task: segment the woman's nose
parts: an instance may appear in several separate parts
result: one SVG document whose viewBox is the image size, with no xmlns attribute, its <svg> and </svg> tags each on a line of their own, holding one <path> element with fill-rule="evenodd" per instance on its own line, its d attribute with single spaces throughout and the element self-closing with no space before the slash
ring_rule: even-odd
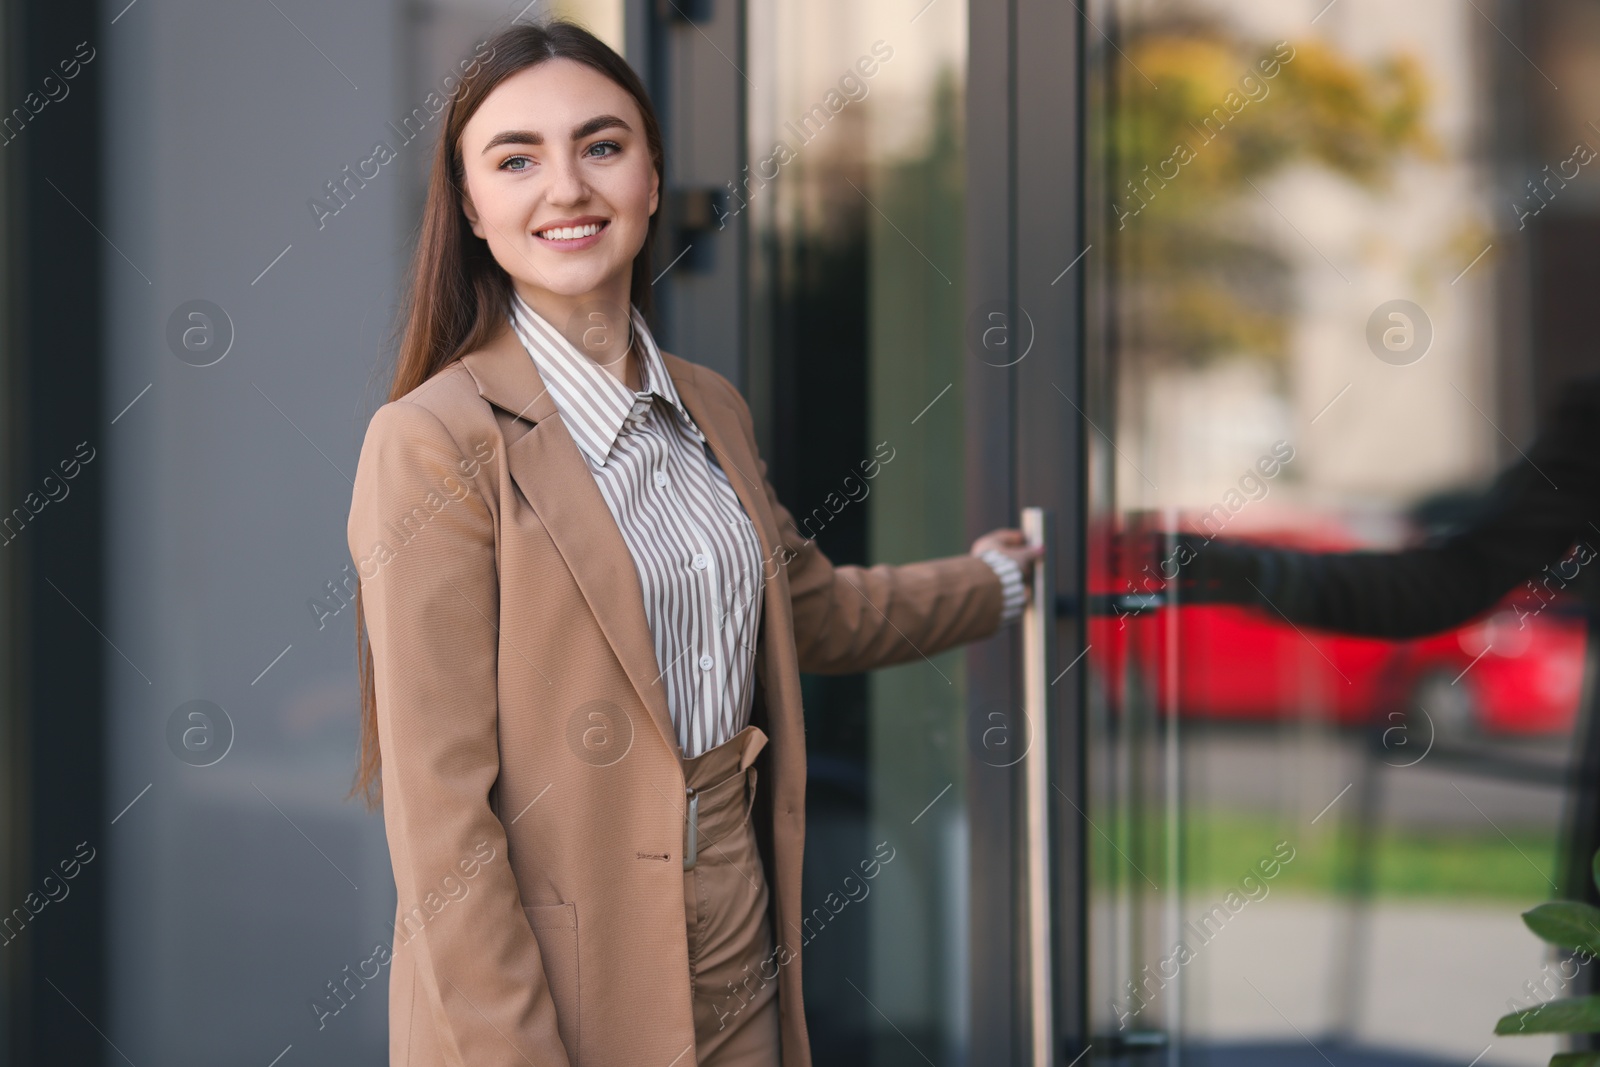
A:
<svg viewBox="0 0 1600 1067">
<path fill-rule="evenodd" d="M 553 203 L 566 204 L 582 202 L 588 195 L 588 188 L 578 161 L 573 159 L 552 162 L 552 174 L 546 197 Z"/>
</svg>

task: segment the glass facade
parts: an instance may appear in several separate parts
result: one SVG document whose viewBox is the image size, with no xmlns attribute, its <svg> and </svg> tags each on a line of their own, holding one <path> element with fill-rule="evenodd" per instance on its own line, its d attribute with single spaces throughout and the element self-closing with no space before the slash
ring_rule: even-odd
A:
<svg viewBox="0 0 1600 1067">
<path fill-rule="evenodd" d="M 746 201 L 753 249 L 751 358 L 767 365 L 779 443 L 774 460 L 790 511 L 836 563 L 898 563 L 963 552 L 965 418 L 962 387 L 963 127 L 966 7 L 907 3 L 750 4 L 748 10 L 750 180 L 734 202 Z M 968 987 L 964 711 L 969 695 L 961 652 L 951 652 L 865 677 L 808 679 L 807 708 L 811 779 L 808 813 L 806 995 L 814 1052 L 820 1060 L 881 1064 L 908 1062 L 920 1050 L 940 1063 L 966 1062 Z M 849 876 L 873 856 L 893 856 L 870 883 Z"/>
<path fill-rule="evenodd" d="M 1579 719 L 1587 717 L 1586 620 L 1575 558 L 1564 581 L 1515 587 L 1488 613 L 1433 635 L 1393 641 L 1291 619 L 1274 607 L 1184 601 L 1171 575 L 1228 541 L 1322 552 L 1403 549 L 1468 522 L 1494 474 L 1526 456 L 1538 409 L 1570 371 L 1529 309 L 1543 239 L 1594 209 L 1576 174 L 1596 135 L 1548 80 L 1539 47 L 1576 8 L 1432 3 L 1113 2 L 1093 4 L 1088 116 L 1091 240 L 1088 359 L 1093 437 L 1089 581 L 1111 600 L 1091 629 L 1091 817 L 1105 832 L 1094 842 L 1091 1017 L 1098 1032 L 1143 1037 L 1181 1062 L 1429 1062 L 1542 1064 L 1560 1047 L 1553 1036 L 1494 1037 L 1499 1015 L 1550 998 L 1551 958 L 1517 913 L 1563 893 L 1563 802 Z M 1417 571 L 1348 594 L 1353 603 L 1442 597 Z"/>
</svg>

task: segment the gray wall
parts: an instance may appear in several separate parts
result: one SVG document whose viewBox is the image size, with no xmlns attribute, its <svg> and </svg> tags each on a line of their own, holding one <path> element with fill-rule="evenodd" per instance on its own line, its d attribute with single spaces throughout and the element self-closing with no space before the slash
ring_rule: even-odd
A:
<svg viewBox="0 0 1600 1067">
<path fill-rule="evenodd" d="M 358 710 L 351 607 L 320 621 L 309 606 L 348 576 L 345 524 L 362 432 L 384 388 L 381 376 L 430 141 L 403 146 L 390 127 L 436 87 L 454 57 L 521 8 L 520 2 L 430 11 L 379 0 L 207 0 L 107 0 L 99 48 L 109 72 L 107 203 L 88 213 L 118 251 L 108 255 L 108 398 L 98 448 L 109 475 L 109 614 L 97 623 L 109 639 L 109 826 L 103 857 L 111 878 L 112 1017 L 95 1022 L 133 1063 L 205 1064 L 304 1064 L 386 1064 L 387 968 L 320 1024 L 311 1004 L 391 940 L 394 890 L 380 816 L 344 798 L 356 762 Z M 176 356 L 167 338 L 169 316 L 194 299 L 223 308 L 235 334 L 226 356 Z M 307 202 L 382 139 L 400 153 L 320 227 Z M 197 699 L 220 706 L 234 733 L 230 748 L 193 751 L 172 740 L 175 709 Z"/>
</svg>

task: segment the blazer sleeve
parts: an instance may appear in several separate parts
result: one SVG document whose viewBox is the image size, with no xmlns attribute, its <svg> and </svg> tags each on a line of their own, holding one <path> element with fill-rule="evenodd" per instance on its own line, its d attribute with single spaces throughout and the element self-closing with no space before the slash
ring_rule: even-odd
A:
<svg viewBox="0 0 1600 1067">
<path fill-rule="evenodd" d="M 418 985 L 417 1011 L 430 1011 L 438 1022 L 444 1062 L 460 1067 L 568 1066 L 536 936 L 529 925 L 508 859 L 506 833 L 489 800 L 499 773 L 497 675 L 499 597 L 493 517 L 473 476 L 477 470 L 437 416 L 418 404 L 403 400 L 381 406 L 369 425 L 359 459 L 348 526 L 349 547 L 358 564 L 363 610 L 371 642 L 385 823 L 401 911 L 424 917 L 396 928 L 396 957 L 413 954 Z"/>
<path fill-rule="evenodd" d="M 897 565 L 880 564 L 869 567 L 833 564 L 812 539 L 805 538 L 773 489 L 757 447 L 749 406 L 727 378 L 713 374 L 725 389 L 744 429 L 778 528 L 780 544 L 768 565 L 787 569 L 799 669 L 810 674 L 847 674 L 913 661 L 995 634 L 1001 625 L 1004 602 L 1003 582 L 993 567 L 978 555 L 959 555 Z"/>
</svg>

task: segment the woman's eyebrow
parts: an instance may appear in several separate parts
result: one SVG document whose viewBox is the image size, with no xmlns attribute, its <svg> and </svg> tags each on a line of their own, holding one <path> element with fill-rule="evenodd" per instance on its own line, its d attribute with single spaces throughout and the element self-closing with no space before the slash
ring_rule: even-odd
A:
<svg viewBox="0 0 1600 1067">
<path fill-rule="evenodd" d="M 631 132 L 631 127 L 619 117 L 612 115 L 599 115 L 588 120 L 573 129 L 570 139 L 577 141 L 605 129 L 616 128 Z M 544 144 L 544 135 L 538 132 L 525 130 L 508 130 L 498 133 L 490 138 L 483 151 L 487 152 L 497 146 L 507 144 L 540 146 Z"/>
<path fill-rule="evenodd" d="M 631 133 L 632 129 L 624 120 L 619 117 L 607 114 L 597 116 L 588 120 L 573 130 L 571 137 L 572 141 L 577 141 L 605 129 L 618 128 Z"/>
</svg>

